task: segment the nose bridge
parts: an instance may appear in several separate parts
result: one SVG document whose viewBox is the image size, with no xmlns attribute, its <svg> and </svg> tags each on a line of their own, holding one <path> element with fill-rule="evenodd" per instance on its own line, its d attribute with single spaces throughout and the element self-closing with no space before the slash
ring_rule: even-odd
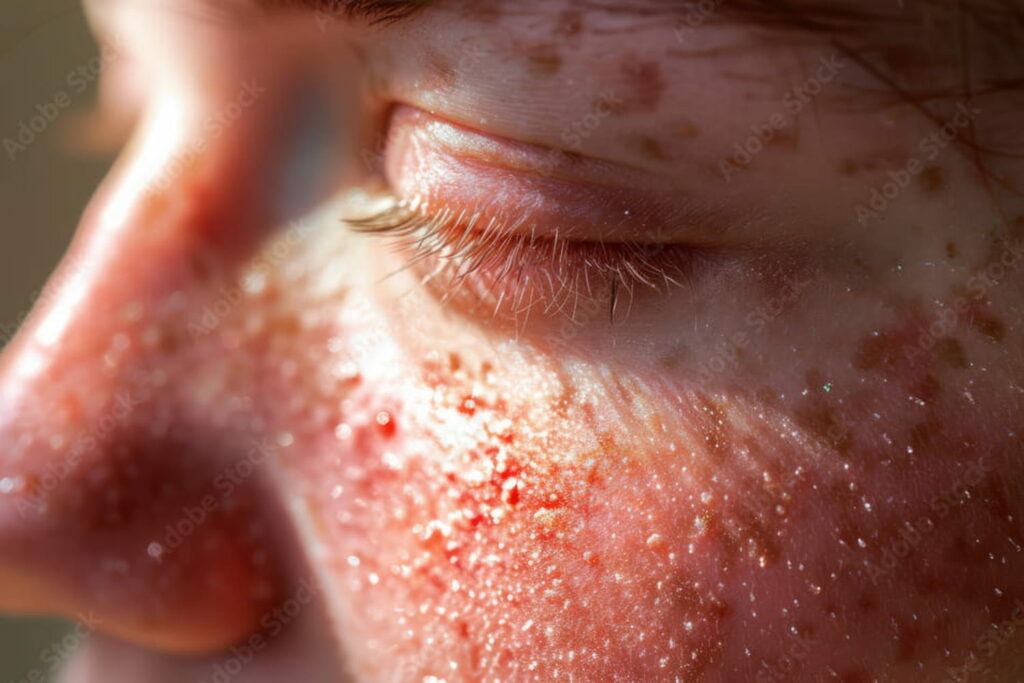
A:
<svg viewBox="0 0 1024 683">
<path fill-rule="evenodd" d="M 0 609 L 62 613 L 87 618 L 105 631 L 170 650 L 205 650 L 229 644 L 255 627 L 281 581 L 283 570 L 267 558 L 275 531 L 264 481 L 251 475 L 206 503 L 212 484 L 242 457 L 257 471 L 266 459 L 267 446 L 182 417 L 173 398 L 190 351 L 187 324 L 189 304 L 242 263 L 278 213 L 267 185 L 274 156 L 257 143 L 283 114 L 267 85 L 241 83 L 236 94 L 196 110 L 175 102 L 155 103 L 138 140 L 132 144 L 86 212 L 73 245 L 24 328 L 0 358 Z M 169 553 L 167 538 L 183 539 Z M 225 117 L 211 130 L 210 116 Z"/>
</svg>

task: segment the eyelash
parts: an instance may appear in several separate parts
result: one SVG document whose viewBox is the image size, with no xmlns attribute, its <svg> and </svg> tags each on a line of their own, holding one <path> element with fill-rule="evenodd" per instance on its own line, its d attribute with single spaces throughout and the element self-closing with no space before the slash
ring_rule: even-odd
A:
<svg viewBox="0 0 1024 683">
<path fill-rule="evenodd" d="M 325 11 L 342 12 L 352 17 L 362 17 L 368 19 L 371 24 L 388 24 L 396 22 L 409 16 L 426 6 L 430 0 L 309 0 L 310 3 Z"/>
<path fill-rule="evenodd" d="M 562 239 L 556 230 L 553 236 L 538 236 L 535 230 L 524 232 L 528 217 L 485 217 L 481 211 L 431 210 L 418 201 L 408 202 L 393 197 L 388 207 L 367 217 L 345 219 L 354 232 L 389 238 L 396 250 L 406 255 L 409 262 L 397 272 L 420 266 L 423 285 L 444 284 L 443 302 L 468 293 L 490 303 L 494 317 L 508 304 L 516 318 L 542 305 L 545 315 L 553 313 L 567 316 L 575 322 L 582 322 L 580 311 L 593 313 L 597 305 L 606 309 L 609 322 L 620 320 L 624 297 L 626 316 L 639 289 L 664 293 L 687 282 L 690 273 L 707 254 L 704 250 L 682 245 L 620 242 L 587 242 Z"/>
</svg>

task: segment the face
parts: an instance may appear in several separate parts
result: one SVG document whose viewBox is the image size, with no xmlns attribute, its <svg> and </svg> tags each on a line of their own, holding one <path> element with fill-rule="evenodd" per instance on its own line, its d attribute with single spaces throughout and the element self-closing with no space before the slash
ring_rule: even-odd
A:
<svg viewBox="0 0 1024 683">
<path fill-rule="evenodd" d="M 1008 6 L 805 2 L 770 10 L 735 2 L 523 2 L 351 3 L 354 8 L 237 2 L 146 3 L 110 0 L 89 5 L 98 36 L 108 44 L 103 110 L 136 123 L 119 163 L 87 211 L 75 243 L 34 317 L 6 351 L 0 369 L 0 539 L 0 606 L 77 615 L 96 635 L 71 664 L 65 680 L 337 681 L 603 680 L 1015 680 L 1021 675 L 1024 619 L 1022 472 L 1024 217 L 1020 132 L 1019 58 L 998 27 Z"/>
</svg>

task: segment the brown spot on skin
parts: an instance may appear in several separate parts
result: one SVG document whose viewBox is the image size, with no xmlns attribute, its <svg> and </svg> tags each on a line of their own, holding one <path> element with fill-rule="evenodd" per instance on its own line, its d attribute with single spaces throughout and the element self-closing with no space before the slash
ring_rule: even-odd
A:
<svg viewBox="0 0 1024 683">
<path fill-rule="evenodd" d="M 428 83 L 432 88 L 441 89 L 447 89 L 453 86 L 455 82 L 457 74 L 451 65 L 442 54 L 435 50 L 428 50 L 426 54 L 426 61 L 428 72 Z"/>
<path fill-rule="evenodd" d="M 677 128 L 677 132 L 683 137 L 689 139 L 694 139 L 700 136 L 701 130 L 696 124 L 691 121 L 681 121 Z"/>
<path fill-rule="evenodd" d="M 954 242 L 949 242 L 946 246 L 946 253 L 947 257 L 951 260 L 956 259 L 958 255 L 958 245 Z"/>
<path fill-rule="evenodd" d="M 449 353 L 449 368 L 452 373 L 457 372 L 462 366 L 462 361 L 460 356 L 456 353 Z"/>
<path fill-rule="evenodd" d="M 663 357 L 659 361 L 659 366 L 667 370 L 674 370 L 679 367 L 681 358 L 679 353 Z"/>
<path fill-rule="evenodd" d="M 555 75 L 560 71 L 562 64 L 562 59 L 554 45 L 548 44 L 543 44 L 526 49 L 528 70 L 535 76 L 550 77 Z"/>
<path fill-rule="evenodd" d="M 961 344 L 955 339 L 947 337 L 939 340 L 936 345 L 936 352 L 941 361 L 954 368 L 961 369 L 966 368 L 968 364 L 965 352 Z"/>
<path fill-rule="evenodd" d="M 816 436 L 839 453 L 846 453 L 852 445 L 852 433 L 837 416 L 834 409 L 829 405 L 822 402 L 820 398 L 813 397 L 810 404 L 798 408 L 795 416 L 798 423 L 805 429 Z"/>
<path fill-rule="evenodd" d="M 943 188 L 945 184 L 945 172 L 941 167 L 935 166 L 929 166 L 922 170 L 919 179 L 924 191 L 930 194 L 934 194 Z"/>
<path fill-rule="evenodd" d="M 652 110 L 660 103 L 665 87 L 665 82 L 660 64 L 654 61 L 639 61 L 634 58 L 628 58 L 621 66 L 622 83 L 630 92 L 625 98 L 632 107 L 643 110 Z"/>
<path fill-rule="evenodd" d="M 985 314 L 977 314 L 972 319 L 972 324 L 976 330 L 992 343 L 1001 343 L 1004 339 L 1006 335 L 1006 328 L 1004 323 L 998 318 L 994 316 Z"/>
<path fill-rule="evenodd" d="M 665 153 L 658 141 L 646 135 L 639 135 L 632 139 L 631 143 L 641 156 L 648 160 L 658 162 L 664 162 L 670 159 Z"/>
<path fill-rule="evenodd" d="M 852 160 L 848 159 L 843 161 L 840 168 L 842 173 L 849 176 L 852 176 L 858 173 L 860 168 L 858 164 Z"/>
</svg>

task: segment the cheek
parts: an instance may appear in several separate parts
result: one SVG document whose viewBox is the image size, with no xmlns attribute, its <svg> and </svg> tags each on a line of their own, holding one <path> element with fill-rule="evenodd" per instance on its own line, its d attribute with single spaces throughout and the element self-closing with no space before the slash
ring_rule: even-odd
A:
<svg viewBox="0 0 1024 683">
<path fill-rule="evenodd" d="M 1018 497 L 1009 487 L 1013 455 L 1004 434 L 1013 414 L 986 404 L 967 411 L 956 393 L 967 378 L 948 341 L 910 363 L 898 354 L 925 324 L 916 316 L 842 331 L 844 341 L 781 362 L 790 372 L 750 371 L 760 382 L 746 390 L 698 393 L 678 368 L 666 377 L 551 356 L 520 341 L 497 342 L 443 314 L 421 293 L 359 284 L 358 258 L 345 258 L 344 270 L 326 257 L 301 271 L 319 273 L 315 281 L 299 282 L 285 266 L 217 337 L 234 340 L 236 361 L 245 360 L 262 422 L 282 447 L 282 463 L 330 583 L 354 666 L 369 678 L 583 676 L 718 675 L 752 678 L 762 670 L 779 681 L 794 670 L 864 676 L 863 652 L 879 652 L 872 668 L 939 671 L 941 650 L 964 656 L 986 623 L 1010 614 L 1012 596 L 1024 594 L 1024 582 L 1011 569 L 1020 546 Z M 959 323 L 949 335 L 975 363 L 1000 361 Z M 978 394 L 996 399 L 1007 392 L 989 386 Z M 784 347 L 766 334 L 766 347 Z M 986 581 L 969 579 L 982 568 Z"/>
</svg>

